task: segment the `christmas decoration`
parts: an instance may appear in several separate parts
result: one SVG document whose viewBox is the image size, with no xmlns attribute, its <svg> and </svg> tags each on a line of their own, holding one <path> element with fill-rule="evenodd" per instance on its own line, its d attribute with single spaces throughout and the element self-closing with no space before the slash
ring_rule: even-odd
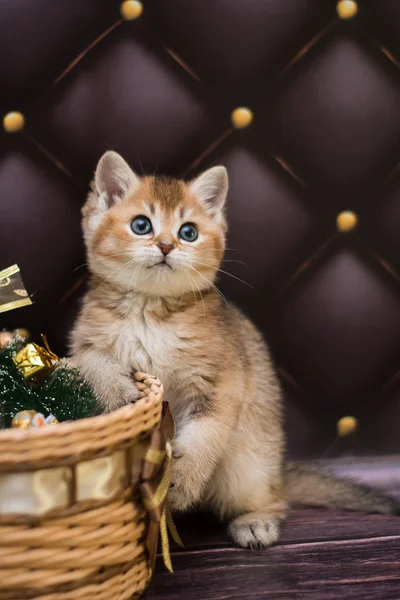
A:
<svg viewBox="0 0 400 600">
<path fill-rule="evenodd" d="M 33 410 L 24 410 L 15 414 L 12 420 L 12 428 L 41 427 L 45 425 L 54 424 L 58 423 L 58 420 L 52 414 L 44 418 L 44 415 Z"/>
<path fill-rule="evenodd" d="M 81 377 L 78 370 L 69 366 L 65 360 L 60 360 L 49 348 L 45 337 L 43 337 L 45 348 L 32 343 L 25 344 L 25 340 L 17 335 L 0 353 L 0 427 L 11 427 L 14 419 L 14 427 L 41 426 L 50 422 L 75 420 L 97 415 L 101 412 L 97 399 L 90 387 Z M 15 417 L 20 412 L 20 418 Z"/>
<path fill-rule="evenodd" d="M 35 377 L 34 381 L 38 381 L 37 376 L 38 374 L 45 375 L 59 360 L 57 356 L 52 352 L 48 346 L 47 340 L 44 336 L 45 349 L 33 343 L 29 343 L 27 344 L 13 356 L 14 363 L 23 375 L 24 379 L 29 380 Z"/>
<path fill-rule="evenodd" d="M 1 331 L 0 334 L 0 350 L 4 349 L 5 348 L 12 343 L 14 338 L 12 333 L 8 331 Z"/>
<path fill-rule="evenodd" d="M 5 312 L 26 306 L 32 304 L 32 302 L 24 286 L 18 265 L 14 264 L 0 272 L 0 313 Z"/>
<path fill-rule="evenodd" d="M 30 338 L 30 333 L 25 329 L 16 329 L 12 332 L 8 331 L 0 331 L 0 351 L 4 349 L 9 345 L 13 343 L 13 341 L 17 340 L 21 342 L 27 342 Z"/>
</svg>

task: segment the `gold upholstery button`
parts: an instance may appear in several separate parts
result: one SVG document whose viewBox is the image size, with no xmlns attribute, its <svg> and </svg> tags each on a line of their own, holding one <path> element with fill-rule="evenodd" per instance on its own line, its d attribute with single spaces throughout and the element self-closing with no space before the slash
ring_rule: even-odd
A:
<svg viewBox="0 0 400 600">
<path fill-rule="evenodd" d="M 358 218 L 356 214 L 352 211 L 342 211 L 337 217 L 336 221 L 338 230 L 342 232 L 346 232 L 350 231 L 355 228 L 358 222 Z"/>
<path fill-rule="evenodd" d="M 231 115 L 231 119 L 234 127 L 238 129 L 245 128 L 251 124 L 253 120 L 253 112 L 249 108 L 245 107 L 239 107 L 232 111 Z"/>
<path fill-rule="evenodd" d="M 337 426 L 337 432 L 338 436 L 343 437 L 348 435 L 356 431 L 358 427 L 358 421 L 356 417 L 350 416 L 344 416 L 338 421 Z"/>
<path fill-rule="evenodd" d="M 133 20 L 139 18 L 142 13 L 143 9 L 143 3 L 138 0 L 127 0 L 121 3 L 120 10 L 121 14 L 124 20 Z"/>
<path fill-rule="evenodd" d="M 14 111 L 6 114 L 3 119 L 3 126 L 5 131 L 9 133 L 13 133 L 21 130 L 24 126 L 25 120 L 23 115 L 19 112 Z"/>
<path fill-rule="evenodd" d="M 358 7 L 357 3 L 353 0 L 340 0 L 337 4 L 337 13 L 340 18 L 345 20 L 353 18 L 358 12 Z"/>
</svg>

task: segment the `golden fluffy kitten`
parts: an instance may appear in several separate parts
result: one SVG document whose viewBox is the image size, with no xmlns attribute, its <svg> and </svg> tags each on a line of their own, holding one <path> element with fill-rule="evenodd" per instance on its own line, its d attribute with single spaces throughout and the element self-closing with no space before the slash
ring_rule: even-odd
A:
<svg viewBox="0 0 400 600">
<path fill-rule="evenodd" d="M 83 209 L 83 228 L 92 280 L 72 336 L 72 358 L 92 385 L 106 408 L 111 410 L 139 398 L 133 374 L 140 370 L 159 376 L 165 387 L 165 398 L 169 403 L 177 425 L 177 437 L 173 450 L 173 482 L 169 497 L 172 509 L 182 511 L 195 506 L 207 506 L 229 522 L 229 532 L 235 542 L 244 547 L 267 546 L 278 539 L 280 522 L 284 517 L 289 503 L 391 513 L 398 509 L 395 501 L 374 491 L 302 466 L 283 466 L 284 445 L 281 390 L 263 338 L 252 323 L 234 306 L 223 302 L 213 283 L 224 253 L 226 226 L 224 207 L 228 189 L 227 171 L 221 165 L 210 169 L 189 183 L 157 177 L 138 177 L 118 153 L 108 151 L 100 160 L 87 202 Z"/>
</svg>

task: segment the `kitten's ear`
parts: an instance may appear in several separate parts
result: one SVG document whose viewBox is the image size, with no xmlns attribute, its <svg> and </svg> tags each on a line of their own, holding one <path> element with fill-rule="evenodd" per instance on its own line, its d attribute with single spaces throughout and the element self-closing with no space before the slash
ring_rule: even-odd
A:
<svg viewBox="0 0 400 600">
<path fill-rule="evenodd" d="M 228 176 L 226 168 L 222 166 L 217 166 L 207 170 L 189 184 L 190 191 L 206 206 L 207 211 L 214 217 L 220 214 L 226 201 L 228 190 Z"/>
<path fill-rule="evenodd" d="M 128 190 L 134 190 L 140 185 L 140 181 L 138 177 L 132 170 L 124 159 L 117 153 L 113 151 L 108 151 L 100 159 L 96 169 L 94 181 L 96 190 L 101 201 L 105 203 L 104 208 L 108 208 L 125 195 Z"/>
</svg>

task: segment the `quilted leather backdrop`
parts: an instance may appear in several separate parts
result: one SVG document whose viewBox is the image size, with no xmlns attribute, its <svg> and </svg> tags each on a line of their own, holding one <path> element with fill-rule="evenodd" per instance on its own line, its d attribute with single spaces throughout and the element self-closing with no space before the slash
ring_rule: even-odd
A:
<svg viewBox="0 0 400 600">
<path fill-rule="evenodd" d="M 221 280 L 222 289 L 252 316 L 270 340 L 284 383 L 287 397 L 290 452 L 299 455 L 328 455 L 340 452 L 400 452 L 400 235 L 400 40 L 400 2 L 396 0 L 360 0 L 359 14 L 349 22 L 338 19 L 334 0 L 145 0 L 141 17 L 129 22 L 122 19 L 118 0 L 0 0 L 0 110 L 3 115 L 16 109 L 25 115 L 25 127 L 20 133 L 1 133 L 0 178 L 0 269 L 17 261 L 36 305 L 2 316 L 2 326 L 27 326 L 34 331 L 46 330 L 55 349 L 63 353 L 66 332 L 74 317 L 85 271 L 80 229 L 80 210 L 96 161 L 108 147 L 121 152 L 138 171 L 189 175 L 221 160 L 228 166 L 231 179 L 228 210 L 230 226 L 227 260 L 228 271 L 252 285 L 254 290 L 227 276 Z M 358 433 L 335 441 L 337 419 L 347 414 L 359 417 Z M 254 121 L 245 130 L 232 127 L 230 114 L 238 105 L 251 107 Z M 336 229 L 336 216 L 347 208 L 358 215 L 358 227 L 345 234 Z"/>
</svg>

